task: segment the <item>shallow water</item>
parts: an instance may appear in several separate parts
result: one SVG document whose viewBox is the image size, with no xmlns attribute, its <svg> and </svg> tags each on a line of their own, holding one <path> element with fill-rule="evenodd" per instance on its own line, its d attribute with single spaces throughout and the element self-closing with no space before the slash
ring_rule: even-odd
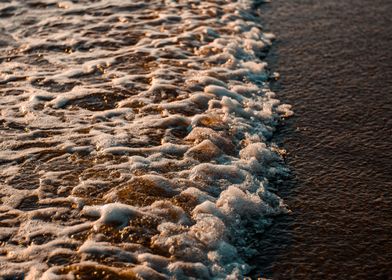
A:
<svg viewBox="0 0 392 280">
<path fill-rule="evenodd" d="M 0 200 L 0 274 L 5 279 L 92 279 L 132 279 L 136 277 L 147 279 L 208 279 L 239 278 L 251 270 L 247 263 L 255 252 L 250 248 L 249 235 L 262 232 L 275 216 L 288 212 L 272 186 L 288 174 L 281 157 L 285 153 L 272 144 L 271 137 L 280 119 L 291 115 L 290 106 L 281 104 L 269 87 L 271 76 L 263 60 L 274 36 L 263 31 L 254 1 L 140 1 L 24 1 L 10 0 L 0 2 L 0 111 Z"/>
<path fill-rule="evenodd" d="M 293 179 L 280 186 L 279 194 L 293 211 L 293 215 L 280 218 L 260 240 L 260 254 L 252 263 L 257 266 L 254 275 L 262 275 L 277 279 L 392 279 L 392 137 L 392 18 L 392 2 L 387 0 L 364 1 L 336 0 L 275 0 L 264 9 L 262 15 L 267 27 L 275 32 L 278 39 L 269 57 L 270 68 L 280 72 L 282 79 L 272 87 L 285 102 L 292 104 L 296 114 L 280 131 L 275 139 L 290 152 L 286 160 L 293 171 Z"/>
</svg>

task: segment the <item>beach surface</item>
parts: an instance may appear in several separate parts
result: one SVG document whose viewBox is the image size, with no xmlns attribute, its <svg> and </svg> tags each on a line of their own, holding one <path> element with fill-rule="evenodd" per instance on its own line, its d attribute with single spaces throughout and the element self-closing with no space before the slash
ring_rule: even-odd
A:
<svg viewBox="0 0 392 280">
<path fill-rule="evenodd" d="M 272 87 L 283 101 L 293 105 L 295 116 L 282 127 L 275 139 L 289 152 L 287 162 L 293 173 L 293 179 L 280 186 L 278 194 L 283 198 L 293 212 L 291 216 L 284 216 L 260 239 L 262 243 L 259 257 L 254 258 L 254 263 L 261 272 L 253 274 L 277 279 L 392 279 L 392 137 L 392 18 L 392 2 L 386 0 L 364 1 L 275 0 L 263 8 L 262 19 L 268 29 L 273 30 L 278 38 L 268 59 L 270 67 L 281 74 L 281 80 Z"/>
</svg>

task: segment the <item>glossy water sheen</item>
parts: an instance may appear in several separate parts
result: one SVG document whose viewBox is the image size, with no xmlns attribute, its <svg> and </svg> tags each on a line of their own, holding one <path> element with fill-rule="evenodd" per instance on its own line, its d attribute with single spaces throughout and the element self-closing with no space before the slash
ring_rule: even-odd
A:
<svg viewBox="0 0 392 280">
<path fill-rule="evenodd" d="M 293 212 L 292 216 L 280 219 L 267 233 L 267 238 L 262 241 L 261 255 L 253 261 L 264 274 L 275 279 L 390 279 L 392 275 L 392 172 L 392 112 L 392 35 L 391 26 L 392 2 L 387 0 L 360 1 L 340 0 L 274 0 L 263 13 L 264 19 L 274 31 L 279 39 L 270 58 L 273 68 L 281 73 L 282 79 L 275 87 L 280 97 L 293 105 L 296 116 L 277 138 L 290 152 L 288 162 L 296 176 L 291 183 L 281 187 L 280 195 L 284 198 Z"/>
</svg>

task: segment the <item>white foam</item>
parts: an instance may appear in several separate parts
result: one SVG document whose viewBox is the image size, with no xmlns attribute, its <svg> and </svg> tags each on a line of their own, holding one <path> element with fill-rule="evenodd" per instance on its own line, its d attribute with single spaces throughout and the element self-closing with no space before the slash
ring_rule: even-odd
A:
<svg viewBox="0 0 392 280">
<path fill-rule="evenodd" d="M 82 213 L 89 216 L 94 217 L 100 217 L 96 222 L 96 229 L 102 224 L 113 225 L 113 224 L 117 226 L 122 227 L 126 226 L 132 218 L 143 214 L 136 208 L 131 206 L 118 203 L 109 203 L 111 204 L 106 204 L 102 206 L 87 206 L 83 208 Z"/>
<path fill-rule="evenodd" d="M 283 201 L 271 192 L 271 181 L 286 173 L 279 149 L 269 142 L 279 120 L 293 114 L 289 105 L 281 104 L 269 87 L 268 80 L 271 76 L 266 63 L 261 60 L 275 36 L 265 32 L 254 12 L 254 1 L 141 1 L 102 0 L 98 1 L 42 1 L 36 5 L 28 1 L 15 0 L 5 3 L 13 17 L 0 17 L 3 35 L 0 35 L 1 62 L 0 77 L 0 163 L 1 231 L 0 277 L 35 279 L 75 279 L 91 266 L 115 275 L 136 275 L 143 279 L 240 279 L 250 270 L 247 261 L 253 250 L 246 250 L 248 232 L 264 230 L 274 215 L 288 212 Z"/>
</svg>

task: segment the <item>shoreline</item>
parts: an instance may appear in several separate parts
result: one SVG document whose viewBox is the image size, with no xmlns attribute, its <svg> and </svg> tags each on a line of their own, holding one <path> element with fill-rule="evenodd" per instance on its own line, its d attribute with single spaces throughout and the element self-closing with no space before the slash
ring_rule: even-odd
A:
<svg viewBox="0 0 392 280">
<path fill-rule="evenodd" d="M 388 50 L 392 47 L 390 11 L 392 4 L 387 1 L 319 1 L 315 0 L 299 1 L 275 0 L 262 8 L 263 25 L 274 31 L 278 39 L 274 44 L 267 58 L 270 67 L 281 74 L 281 80 L 271 86 L 281 101 L 293 105 L 295 116 L 279 129 L 274 139 L 281 146 L 289 151 L 286 161 L 294 176 L 293 180 L 281 186 L 278 192 L 293 212 L 290 217 L 280 217 L 267 231 L 262 242 L 260 257 L 253 262 L 256 267 L 255 272 L 264 270 L 264 276 L 280 279 L 365 279 L 386 279 L 392 276 L 391 264 L 392 239 L 389 235 L 392 229 L 392 217 L 390 213 L 392 178 L 389 171 L 392 166 L 392 142 L 388 135 L 392 135 L 392 95 L 392 68 L 390 63 L 392 56 Z"/>
</svg>

